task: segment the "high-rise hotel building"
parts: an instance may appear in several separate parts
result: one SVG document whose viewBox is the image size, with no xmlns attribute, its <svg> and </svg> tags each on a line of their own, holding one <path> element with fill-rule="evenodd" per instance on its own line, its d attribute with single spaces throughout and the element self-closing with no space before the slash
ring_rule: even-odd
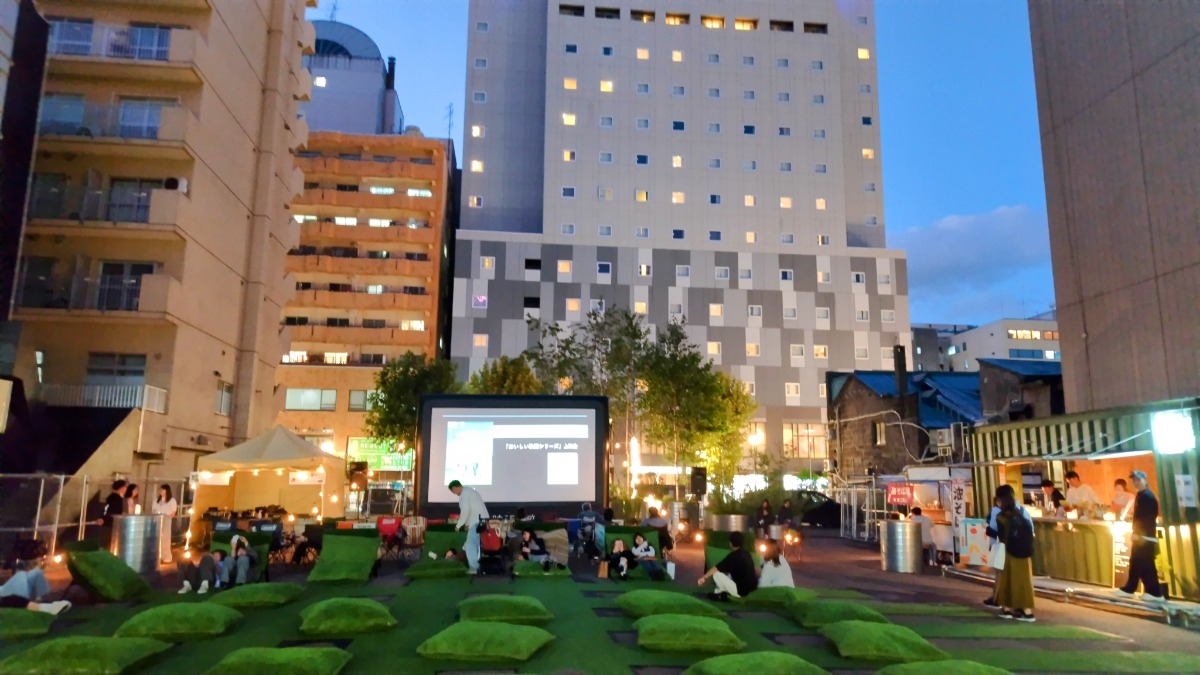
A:
<svg viewBox="0 0 1200 675">
<path fill-rule="evenodd" d="M 766 447 L 798 461 L 825 458 L 825 370 L 892 369 L 892 346 L 910 342 L 905 258 L 885 245 L 873 4 L 867 0 L 676 1 L 608 0 L 602 3 L 535 0 L 471 0 L 461 224 L 456 246 L 451 351 L 463 377 L 492 358 L 520 353 L 532 344 L 526 316 L 571 323 L 593 310 L 621 306 L 645 315 L 652 326 L 685 319 L 691 339 L 722 368 L 743 381 L 761 404 L 752 435 L 764 434 Z"/>
</svg>

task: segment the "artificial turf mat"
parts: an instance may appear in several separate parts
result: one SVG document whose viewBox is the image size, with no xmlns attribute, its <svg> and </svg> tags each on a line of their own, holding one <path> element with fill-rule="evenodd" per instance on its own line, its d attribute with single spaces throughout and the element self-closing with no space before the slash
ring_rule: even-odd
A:
<svg viewBox="0 0 1200 675">
<path fill-rule="evenodd" d="M 1019 651 L 1007 650 L 950 650 L 954 659 L 965 659 L 1013 671 L 1048 673 L 1064 672 L 1125 673 L 1135 674 L 1150 673 L 1200 673 L 1200 655 L 1171 652 L 1122 651 L 1055 651 L 1028 649 Z"/>
<path fill-rule="evenodd" d="M 992 622 L 975 622 L 907 624 L 910 629 L 925 638 L 965 638 L 988 639 L 1067 639 L 1090 640 L 1111 640 L 1116 638 L 1109 635 L 1085 628 L 1070 626 L 1030 624 L 992 621 Z"/>
<path fill-rule="evenodd" d="M 961 605 L 896 602 L 879 602 L 874 601 L 862 603 L 885 615 L 902 616 L 908 615 L 938 617 L 988 617 L 992 615 L 983 611 Z"/>
</svg>

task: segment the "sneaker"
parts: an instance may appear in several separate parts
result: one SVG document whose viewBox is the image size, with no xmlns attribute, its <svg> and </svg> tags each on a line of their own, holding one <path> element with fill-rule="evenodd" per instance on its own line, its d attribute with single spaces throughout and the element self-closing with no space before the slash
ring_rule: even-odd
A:
<svg viewBox="0 0 1200 675">
<path fill-rule="evenodd" d="M 548 573 L 550 569 L 551 564 L 549 560 L 545 560 L 542 564 L 542 568 L 544 573 Z"/>
<path fill-rule="evenodd" d="M 1033 613 L 1020 613 L 1014 612 L 1014 618 L 1018 621 L 1029 623 L 1037 622 Z"/>
<path fill-rule="evenodd" d="M 432 560 L 437 560 L 437 554 L 432 551 L 428 553 L 428 557 Z"/>
<path fill-rule="evenodd" d="M 202 581 L 198 590 L 197 591 L 198 594 L 206 594 L 209 589 L 208 580 Z"/>
<path fill-rule="evenodd" d="M 472 575 L 476 575 L 480 574 L 478 569 L 474 569 L 468 568 L 467 574 Z"/>
<path fill-rule="evenodd" d="M 556 565 L 558 570 L 563 570 L 568 569 L 566 565 L 561 563 L 557 563 Z"/>
<path fill-rule="evenodd" d="M 997 616 L 997 618 L 1008 620 L 1013 619 L 1017 616 L 1017 612 L 1005 611 L 1001 611 Z"/>
<path fill-rule="evenodd" d="M 72 607 L 72 603 L 64 600 L 49 603 L 48 609 L 50 614 L 54 615 L 58 615 L 66 611 Z"/>
<path fill-rule="evenodd" d="M 178 592 L 178 594 L 185 594 L 190 593 L 193 589 L 189 581 L 184 580 L 182 588 Z"/>
<path fill-rule="evenodd" d="M 1133 593 L 1130 593 L 1119 588 L 1117 589 L 1113 589 L 1111 592 L 1114 596 L 1125 599 L 1132 599 L 1136 597 Z"/>
<path fill-rule="evenodd" d="M 989 597 L 982 602 L 983 606 L 993 609 L 1000 609 L 1001 607 L 997 602 L 996 604 L 994 597 Z"/>
<path fill-rule="evenodd" d="M 1169 603 L 1165 596 L 1155 596 L 1145 592 L 1140 598 L 1144 603 L 1161 605 Z"/>
</svg>

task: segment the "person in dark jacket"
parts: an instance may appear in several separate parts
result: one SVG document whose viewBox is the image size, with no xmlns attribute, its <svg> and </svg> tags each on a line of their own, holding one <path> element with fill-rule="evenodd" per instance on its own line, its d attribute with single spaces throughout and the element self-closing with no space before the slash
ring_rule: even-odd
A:
<svg viewBox="0 0 1200 675">
<path fill-rule="evenodd" d="M 793 526 L 794 516 L 790 499 L 785 499 L 782 504 L 780 509 L 776 514 L 776 522 L 787 529 L 791 529 Z"/>
<path fill-rule="evenodd" d="M 1141 471 L 1133 471 L 1130 476 L 1135 492 L 1132 520 L 1132 543 L 1131 547 L 1128 580 L 1124 587 L 1112 591 L 1116 595 L 1126 598 L 1133 598 L 1140 582 L 1143 587 L 1142 600 L 1149 603 L 1158 604 L 1167 602 L 1162 586 L 1159 581 L 1156 564 L 1157 542 L 1157 520 L 1159 513 L 1159 504 L 1155 495 L 1148 487 L 1148 475 Z"/>
<path fill-rule="evenodd" d="M 112 491 L 106 498 L 102 516 L 96 523 L 107 527 L 111 527 L 113 523 L 113 516 L 124 515 L 126 502 L 125 498 L 128 485 L 126 481 L 118 479 L 112 485 Z"/>
<path fill-rule="evenodd" d="M 760 536 L 766 536 L 767 532 L 767 528 L 775 522 L 773 511 L 771 506 L 768 500 L 764 499 L 756 512 L 756 527 Z"/>
</svg>

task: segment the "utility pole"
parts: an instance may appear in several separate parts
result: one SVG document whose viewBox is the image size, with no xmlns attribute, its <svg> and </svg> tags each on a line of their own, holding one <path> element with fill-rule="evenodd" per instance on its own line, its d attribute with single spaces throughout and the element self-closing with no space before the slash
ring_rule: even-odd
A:
<svg viewBox="0 0 1200 675">
<path fill-rule="evenodd" d="M 334 22 L 337 20 L 337 15 L 339 4 L 338 0 L 333 0 L 329 15 L 329 21 Z"/>
<path fill-rule="evenodd" d="M 453 103 L 447 105 L 447 114 L 445 118 L 448 120 L 448 127 L 447 138 L 451 138 L 453 135 L 454 111 Z"/>
</svg>

